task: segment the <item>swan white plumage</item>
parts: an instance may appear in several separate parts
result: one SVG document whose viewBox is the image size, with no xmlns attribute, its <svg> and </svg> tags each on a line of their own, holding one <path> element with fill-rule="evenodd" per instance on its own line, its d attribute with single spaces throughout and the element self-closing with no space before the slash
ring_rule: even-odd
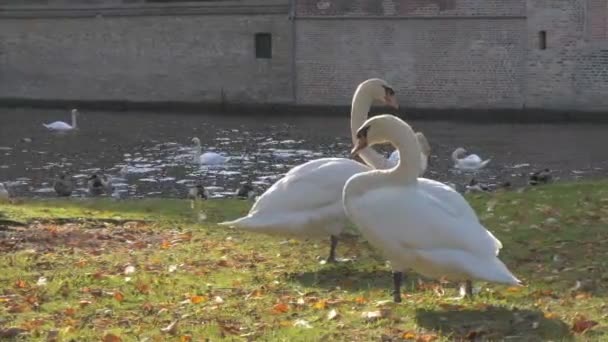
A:
<svg viewBox="0 0 608 342">
<path fill-rule="evenodd" d="M 55 131 L 69 131 L 77 128 L 77 117 L 79 113 L 77 109 L 72 109 L 71 111 L 71 115 L 72 123 L 71 125 L 62 121 L 56 121 L 49 124 L 43 124 L 43 126 L 50 130 Z"/>
<path fill-rule="evenodd" d="M 199 163 L 203 165 L 220 165 L 226 163 L 229 159 L 229 157 L 222 156 L 221 154 L 213 152 L 208 152 L 202 153 L 202 148 L 201 143 L 199 138 L 195 137 L 196 138 L 192 138 L 192 143 L 194 143 L 194 162 Z"/>
<path fill-rule="evenodd" d="M 246 216 L 235 220 L 219 223 L 223 225 L 268 234 L 304 237 L 331 236 L 331 247 L 328 262 L 335 261 L 335 251 L 337 243 L 337 237 L 343 230 L 347 223 L 342 204 L 342 189 L 347 179 L 354 174 L 370 170 L 368 166 L 347 158 L 321 158 L 296 166 L 259 197 Z M 368 79 L 358 86 L 353 97 L 351 112 L 351 136 L 355 142 L 354 132 L 365 120 L 374 101 L 379 101 L 393 107 L 398 108 L 393 89 L 382 79 Z M 370 165 L 381 168 L 390 166 L 386 158 L 370 148 L 359 153 L 363 160 Z"/>
<path fill-rule="evenodd" d="M 459 157 L 467 152 L 464 148 L 458 147 L 452 154 L 452 159 L 454 162 L 454 167 L 461 170 L 470 170 L 468 171 L 478 170 L 486 166 L 492 159 L 488 159 L 484 161 L 476 154 L 471 154 L 463 158 Z"/>
<path fill-rule="evenodd" d="M 431 148 L 425 135 L 421 132 L 416 132 L 416 136 L 421 149 L 420 160 L 421 158 L 421 171 L 419 176 L 422 176 L 425 172 L 428 166 L 428 159 L 431 152 Z M 394 150 L 390 155 L 388 159 L 391 162 L 392 166 L 396 166 L 399 160 L 399 154 L 398 150 Z"/>
<path fill-rule="evenodd" d="M 343 201 L 346 214 L 359 229 L 364 237 L 390 260 L 394 273 L 394 301 L 401 301 L 400 288 L 402 272 L 409 268 L 427 277 L 448 279 L 467 282 L 467 295 L 472 295 L 471 280 L 481 280 L 516 285 L 521 283 L 496 256 L 503 245 L 479 221 L 477 216 L 466 200 L 457 192 L 443 183 L 418 177 L 420 162 L 420 147 L 412 128 L 397 117 L 390 115 L 381 115 L 367 120 L 357 132 L 358 142 L 352 153 L 356 154 L 361 149 L 378 143 L 391 142 L 400 152 L 401 159 L 396 167 L 389 170 L 372 170 L 354 175 L 346 182 L 343 193 Z"/>
</svg>

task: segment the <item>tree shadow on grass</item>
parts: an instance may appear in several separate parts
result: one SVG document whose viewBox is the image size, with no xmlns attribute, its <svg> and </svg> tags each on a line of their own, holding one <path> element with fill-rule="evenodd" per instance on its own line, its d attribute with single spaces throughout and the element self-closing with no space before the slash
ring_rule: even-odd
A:
<svg viewBox="0 0 608 342">
<path fill-rule="evenodd" d="M 523 309 L 488 306 L 478 310 L 451 308 L 445 310 L 417 309 L 415 317 L 417 325 L 428 330 L 440 332 L 444 335 L 449 336 L 451 340 L 462 341 L 545 341 L 549 340 L 566 341 L 575 341 L 568 325 L 559 319 L 547 319 L 542 312 Z"/>
</svg>

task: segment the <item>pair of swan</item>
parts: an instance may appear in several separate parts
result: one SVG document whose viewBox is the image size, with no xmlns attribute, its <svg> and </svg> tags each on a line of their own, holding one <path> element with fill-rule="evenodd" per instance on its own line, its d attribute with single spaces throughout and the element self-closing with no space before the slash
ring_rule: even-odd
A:
<svg viewBox="0 0 608 342">
<path fill-rule="evenodd" d="M 52 131 L 65 132 L 77 129 L 77 117 L 79 113 L 77 109 L 72 109 L 71 112 L 71 117 L 72 121 L 71 125 L 65 122 L 61 121 L 56 121 L 49 124 L 43 124 L 43 126 Z"/>
<path fill-rule="evenodd" d="M 192 138 L 192 142 L 194 145 L 194 163 L 198 163 L 204 165 L 220 165 L 226 163 L 229 159 L 229 157 L 226 157 L 214 152 L 208 152 L 202 153 L 202 148 L 201 143 L 199 138 L 195 137 L 196 138 Z"/>
<path fill-rule="evenodd" d="M 329 235 L 331 243 L 328 262 L 335 262 L 335 251 L 338 241 L 337 237 L 344 229 L 348 222 L 344 212 L 341 195 L 345 182 L 353 175 L 370 170 L 370 166 L 345 158 L 322 158 L 307 162 L 292 169 L 258 198 L 247 215 L 236 220 L 218 223 L 221 225 L 268 234 L 285 235 L 304 237 L 325 237 Z M 360 84 L 354 93 L 351 110 L 351 135 L 355 143 L 355 132 L 367 118 L 373 102 L 377 101 L 397 108 L 398 106 L 393 89 L 386 81 L 379 79 L 369 79 Z M 387 168 L 394 165 L 370 147 L 358 154 L 365 163 L 375 168 Z M 424 173 L 425 169 L 419 169 L 420 174 Z M 423 159 L 429 158 L 426 154 Z"/>
<path fill-rule="evenodd" d="M 522 284 L 497 257 L 502 245 L 480 222 L 474 211 L 463 197 L 450 187 L 440 182 L 418 177 L 420 165 L 420 146 L 411 127 L 399 118 L 387 114 L 368 119 L 357 131 L 357 142 L 351 154 L 356 155 L 371 145 L 388 142 L 395 146 L 401 157 L 398 165 L 389 170 L 372 170 L 356 174 L 347 181 L 343 190 L 343 203 L 346 214 L 370 244 L 379 249 L 390 260 L 394 273 L 394 302 L 401 302 L 400 288 L 404 270 L 410 268 L 426 277 L 437 278 L 443 277 L 456 281 L 465 281 L 466 296 L 472 296 L 472 279 L 515 285 Z"/>
</svg>

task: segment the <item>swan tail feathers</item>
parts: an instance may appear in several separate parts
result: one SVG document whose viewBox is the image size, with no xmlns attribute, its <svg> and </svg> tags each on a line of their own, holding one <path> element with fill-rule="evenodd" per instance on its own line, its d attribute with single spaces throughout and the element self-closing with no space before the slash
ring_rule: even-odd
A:
<svg viewBox="0 0 608 342">
<path fill-rule="evenodd" d="M 510 285 L 515 285 L 519 286 L 523 285 L 522 281 L 520 280 L 514 275 L 511 272 L 502 261 L 495 257 L 491 269 L 486 269 L 483 274 L 480 278 L 489 281 Z"/>
<path fill-rule="evenodd" d="M 492 159 L 488 159 L 484 161 L 483 161 L 480 166 L 480 168 L 482 168 L 486 166 L 491 160 Z"/>
<path fill-rule="evenodd" d="M 226 226 L 236 228 L 247 228 L 254 227 L 255 225 L 254 221 L 256 221 L 250 216 L 245 216 L 231 221 L 227 221 L 219 222 L 218 225 L 222 226 Z"/>
</svg>

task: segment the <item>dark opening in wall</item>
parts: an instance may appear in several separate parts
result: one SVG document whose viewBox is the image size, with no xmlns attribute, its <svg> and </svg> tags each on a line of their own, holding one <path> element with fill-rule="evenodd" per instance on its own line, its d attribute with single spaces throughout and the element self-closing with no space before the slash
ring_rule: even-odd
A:
<svg viewBox="0 0 608 342">
<path fill-rule="evenodd" d="M 272 58 L 272 35 L 269 33 L 255 33 L 255 52 L 256 58 L 261 58 L 268 59 Z"/>
<path fill-rule="evenodd" d="M 544 30 L 539 32 L 539 49 L 544 50 L 547 48 L 546 33 Z"/>
</svg>

